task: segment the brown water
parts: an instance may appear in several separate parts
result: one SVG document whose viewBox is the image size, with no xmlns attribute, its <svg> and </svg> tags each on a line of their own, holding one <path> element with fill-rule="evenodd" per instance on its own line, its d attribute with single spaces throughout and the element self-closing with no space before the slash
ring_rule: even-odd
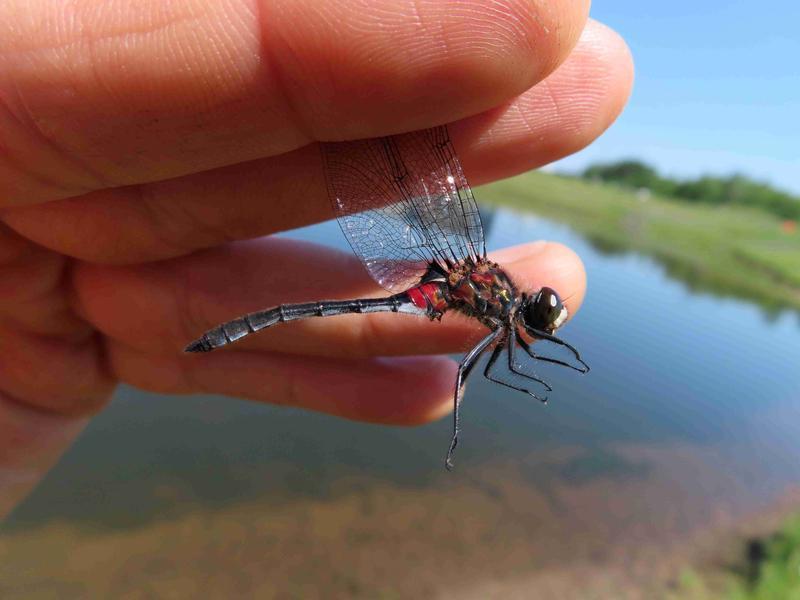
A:
<svg viewBox="0 0 800 600">
<path fill-rule="evenodd" d="M 467 394 L 457 472 L 448 475 L 441 467 L 449 436 L 449 421 L 415 429 L 365 426 L 303 412 L 211 397 L 169 398 L 124 389 L 7 526 L 0 548 L 0 595 L 4 597 L 173 597 L 250 595 L 260 597 L 342 597 L 591 598 L 652 597 L 711 540 L 773 506 L 800 482 L 800 328 L 794 315 L 769 315 L 749 304 L 698 294 L 671 280 L 649 259 L 601 254 L 566 229 L 541 220 L 500 212 L 495 217 L 489 243 L 495 247 L 537 238 L 562 240 L 577 249 L 587 264 L 591 289 L 582 312 L 564 334 L 583 351 L 594 369 L 587 378 L 554 370 L 546 373 L 556 389 L 547 408 L 476 378 Z M 327 225 L 301 234 L 317 240 L 337 240 L 335 226 Z"/>
</svg>

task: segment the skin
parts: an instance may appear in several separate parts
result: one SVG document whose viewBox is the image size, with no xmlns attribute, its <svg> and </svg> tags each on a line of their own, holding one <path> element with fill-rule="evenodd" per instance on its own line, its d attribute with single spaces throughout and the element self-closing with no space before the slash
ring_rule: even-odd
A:
<svg viewBox="0 0 800 600">
<path fill-rule="evenodd" d="M 222 393 L 313 409 L 361 421 L 412 425 L 438 418 L 449 412 L 456 364 L 436 354 L 463 351 L 485 334 L 475 322 L 449 315 L 439 324 L 406 315 L 350 316 L 286 324 L 209 355 L 183 355 L 184 345 L 218 322 L 281 302 L 379 295 L 355 256 L 265 235 L 332 217 L 315 142 L 386 135 L 447 122 L 470 182 L 476 185 L 540 166 L 584 147 L 608 127 L 624 106 L 632 81 L 632 62 L 624 42 L 608 28 L 587 20 L 588 2 L 561 0 L 380 0 L 373 2 L 300 0 L 140 1 L 131 9 L 127 0 L 7 0 L 0 4 L 0 379 L 0 515 L 12 509 L 47 471 L 121 382 L 166 393 Z M 584 296 L 585 274 L 578 256 L 559 244 L 536 242 L 493 254 L 521 288 L 555 287 L 574 316 Z"/>
</svg>

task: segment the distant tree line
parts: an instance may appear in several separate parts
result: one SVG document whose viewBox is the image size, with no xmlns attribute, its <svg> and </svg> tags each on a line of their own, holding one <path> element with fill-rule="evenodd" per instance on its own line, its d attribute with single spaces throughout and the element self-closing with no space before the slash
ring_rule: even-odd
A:
<svg viewBox="0 0 800 600">
<path fill-rule="evenodd" d="M 734 204 L 760 208 L 785 219 L 800 220 L 800 198 L 774 188 L 767 184 L 759 182 L 738 174 L 725 177 L 703 176 L 695 179 L 681 180 L 661 176 L 655 169 L 644 163 L 634 160 L 625 160 L 620 162 L 593 165 L 584 170 L 580 177 L 585 179 L 612 182 L 622 186 L 634 189 L 647 189 L 658 195 L 674 197 L 685 201 L 720 205 L 725 204 Z"/>
</svg>

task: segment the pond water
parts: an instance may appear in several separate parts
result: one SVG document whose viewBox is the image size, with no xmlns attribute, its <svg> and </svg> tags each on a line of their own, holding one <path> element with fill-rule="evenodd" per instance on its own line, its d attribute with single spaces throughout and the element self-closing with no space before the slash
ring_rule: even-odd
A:
<svg viewBox="0 0 800 600">
<path fill-rule="evenodd" d="M 642 588 L 684 560 L 702 532 L 733 527 L 742 518 L 771 506 L 800 481 L 800 325 L 795 314 L 770 315 L 748 303 L 692 292 L 648 258 L 604 254 L 565 227 L 533 216 L 498 210 L 491 217 L 490 249 L 537 239 L 557 240 L 572 246 L 586 262 L 590 288 L 583 308 L 562 335 L 582 351 L 593 370 L 587 377 L 554 368 L 546 373 L 555 390 L 547 407 L 474 376 L 467 391 L 456 473 L 445 473 L 441 462 L 450 437 L 450 419 L 415 429 L 365 426 L 315 414 L 213 397 L 169 398 L 125 388 L 12 519 L 8 535 L 80 540 L 84 534 L 125 554 L 129 542 L 188 580 L 202 568 L 206 585 L 219 592 L 262 590 L 263 594 L 321 596 L 320 589 L 351 595 L 399 597 L 419 593 L 474 597 L 533 597 L 531 590 L 549 590 L 566 598 L 587 589 Z M 334 222 L 292 234 L 306 239 L 346 247 Z M 50 521 L 70 526 L 48 530 Z"/>
</svg>

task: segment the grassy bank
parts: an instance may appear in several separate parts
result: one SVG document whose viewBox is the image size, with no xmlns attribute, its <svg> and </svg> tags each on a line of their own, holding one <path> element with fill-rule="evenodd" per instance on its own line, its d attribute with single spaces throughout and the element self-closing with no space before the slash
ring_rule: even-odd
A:
<svg viewBox="0 0 800 600">
<path fill-rule="evenodd" d="M 671 274 L 696 288 L 756 301 L 768 309 L 789 308 L 800 311 L 800 233 L 785 231 L 780 219 L 763 211 L 741 207 L 714 207 L 681 203 L 658 197 L 641 198 L 630 192 L 605 184 L 597 184 L 541 173 L 529 173 L 481 188 L 478 196 L 483 202 L 531 211 L 572 226 L 601 249 L 612 252 L 633 251 L 651 256 L 665 266 Z"/>
<path fill-rule="evenodd" d="M 791 520 L 776 534 L 763 542 L 751 543 L 749 552 L 752 568 L 745 571 L 744 577 L 736 582 L 729 596 L 736 600 L 749 600 L 796 599 L 800 598 L 800 517 L 796 517 Z"/>
<path fill-rule="evenodd" d="M 763 539 L 752 539 L 743 544 L 741 554 L 733 564 L 721 566 L 703 574 L 694 571 L 685 572 L 675 593 L 668 596 L 670 600 L 800 600 L 800 516 L 795 516 L 784 524 L 777 532 Z"/>
</svg>

